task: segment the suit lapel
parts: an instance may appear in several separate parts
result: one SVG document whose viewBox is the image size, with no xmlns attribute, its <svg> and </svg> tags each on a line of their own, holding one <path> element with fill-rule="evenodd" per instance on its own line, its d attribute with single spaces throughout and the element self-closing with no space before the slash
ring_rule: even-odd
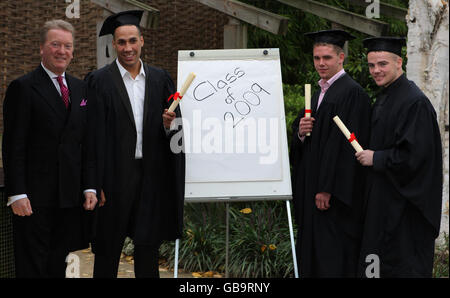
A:
<svg viewBox="0 0 450 298">
<path fill-rule="evenodd" d="M 41 65 L 40 65 L 36 71 L 33 86 L 36 92 L 41 95 L 44 100 L 55 112 L 61 120 L 66 121 L 67 111 L 62 99 L 52 81 Z"/>
<path fill-rule="evenodd" d="M 320 96 L 320 92 L 321 92 L 320 90 L 313 94 L 312 99 L 311 106 L 312 112 L 311 114 L 314 118 L 317 112 L 317 110 L 318 100 Z"/>
<path fill-rule="evenodd" d="M 71 121 L 77 121 L 79 120 L 79 116 L 80 105 L 82 97 L 82 86 L 74 80 L 75 79 L 66 73 L 66 80 L 70 94 L 70 114 L 68 119 L 68 123 Z"/>
<path fill-rule="evenodd" d="M 130 100 L 124 83 L 117 65 L 115 61 L 114 62 L 110 64 L 110 66 L 108 70 L 110 72 L 113 82 L 116 87 L 119 94 L 119 96 L 126 110 L 130 120 L 132 123 L 134 128 L 136 128 L 136 126 Z"/>
<path fill-rule="evenodd" d="M 74 78 L 69 75 L 66 74 L 66 80 L 70 94 L 71 110 L 72 111 L 78 111 L 81 102 L 82 90 L 81 86 L 79 86 L 74 79 Z"/>
<path fill-rule="evenodd" d="M 146 74 L 145 100 L 144 101 L 144 119 L 143 124 L 145 128 L 148 120 L 152 117 L 154 110 L 155 112 L 155 107 L 151 107 L 155 102 L 152 97 L 156 95 L 156 90 L 158 90 L 158 84 L 156 76 L 152 75 L 152 73 L 148 65 L 144 64 L 144 70 Z"/>
</svg>

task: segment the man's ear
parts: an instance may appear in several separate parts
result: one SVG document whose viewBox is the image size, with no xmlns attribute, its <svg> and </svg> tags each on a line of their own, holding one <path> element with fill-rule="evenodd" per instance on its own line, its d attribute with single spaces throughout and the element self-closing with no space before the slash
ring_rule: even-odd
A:
<svg viewBox="0 0 450 298">
<path fill-rule="evenodd" d="M 396 54 L 392 54 L 393 60 L 393 61 L 395 64 L 395 66 L 398 71 L 402 70 L 403 59 L 399 56 Z"/>
<path fill-rule="evenodd" d="M 400 57 L 398 57 L 397 60 L 397 65 L 398 69 L 402 69 L 403 61 L 404 60 Z"/>
<path fill-rule="evenodd" d="M 340 64 L 344 65 L 343 64 L 345 59 L 345 53 L 344 52 L 340 52 L 339 54 Z"/>
</svg>

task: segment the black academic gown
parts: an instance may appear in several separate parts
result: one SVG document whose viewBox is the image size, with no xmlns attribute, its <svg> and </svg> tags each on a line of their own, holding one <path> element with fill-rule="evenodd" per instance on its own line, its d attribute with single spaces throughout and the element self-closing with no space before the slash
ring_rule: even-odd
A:
<svg viewBox="0 0 450 298">
<path fill-rule="evenodd" d="M 162 122 L 163 110 L 169 106 L 168 99 L 175 91 L 172 79 L 166 71 L 143 64 L 146 76 L 143 129 L 143 168 L 142 187 L 139 191 L 141 198 L 134 214 L 135 230 L 129 232 L 128 236 L 132 236 L 135 244 L 157 246 L 164 240 L 173 240 L 182 236 L 185 170 L 185 158 L 183 152 L 174 155 L 170 148 L 170 138 L 182 128 L 180 127 L 167 135 Z M 137 134 L 130 101 L 116 62 L 115 62 L 89 74 L 86 78 L 91 96 L 96 98 L 96 105 L 98 117 L 97 126 L 97 143 L 99 171 L 99 190 L 103 188 L 106 198 L 105 207 L 98 207 L 93 247 L 96 254 L 109 254 L 109 242 L 121 227 L 129 225 L 130 217 L 127 213 L 131 208 L 132 201 L 127 190 L 127 184 L 135 154 Z M 181 117 L 179 107 L 175 110 L 177 117 Z M 108 206 L 112 212 L 106 212 Z"/>
<path fill-rule="evenodd" d="M 353 148 L 334 122 L 333 117 L 338 115 L 351 132 L 354 132 L 363 149 L 368 144 L 370 121 L 370 99 L 361 87 L 346 73 L 333 83 L 327 91 L 318 110 L 316 110 L 320 91 L 316 92 L 312 97 L 312 115 L 315 119 L 314 125 L 311 135 L 301 142 L 297 135 L 299 122 L 304 115 L 303 109 L 293 124 L 293 134 L 290 154 L 293 167 L 293 195 L 296 221 L 298 225 L 297 255 L 299 260 L 300 276 L 305 277 L 351 277 L 356 276 L 358 252 L 362 218 L 364 170 L 359 164 L 354 156 L 355 152 Z M 320 211 L 315 204 L 315 195 L 321 192 L 331 193 L 330 207 L 327 211 Z"/>
<path fill-rule="evenodd" d="M 434 251 L 434 240 L 439 235 L 442 197 L 442 151 L 440 134 L 435 112 L 429 100 L 414 83 L 403 75 L 380 93 L 373 108 L 371 137 L 369 149 L 375 150 L 373 164 L 368 176 L 367 207 L 360 263 L 360 275 L 365 278 L 367 269 L 371 262 L 366 263 L 366 257 L 371 254 L 376 254 L 380 259 L 380 277 L 431 277 Z"/>
</svg>

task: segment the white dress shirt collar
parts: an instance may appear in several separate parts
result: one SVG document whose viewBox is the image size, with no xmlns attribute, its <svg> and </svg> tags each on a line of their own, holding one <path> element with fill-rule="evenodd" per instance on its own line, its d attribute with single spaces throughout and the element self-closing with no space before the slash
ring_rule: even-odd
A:
<svg viewBox="0 0 450 298">
<path fill-rule="evenodd" d="M 132 78 L 131 75 L 128 70 L 127 70 L 122 66 L 118 60 L 117 58 L 116 61 L 117 65 L 119 69 L 119 73 L 120 72 L 122 78 L 128 73 L 131 78 Z M 141 65 L 139 74 L 135 77 L 137 78 L 141 75 L 146 76 L 144 69 L 142 60 L 140 58 L 139 60 Z"/>
<path fill-rule="evenodd" d="M 55 79 L 59 76 L 48 69 L 44 66 L 43 62 L 41 62 L 41 65 L 45 71 L 49 76 L 51 79 Z M 65 71 L 61 76 L 65 79 Z"/>
</svg>

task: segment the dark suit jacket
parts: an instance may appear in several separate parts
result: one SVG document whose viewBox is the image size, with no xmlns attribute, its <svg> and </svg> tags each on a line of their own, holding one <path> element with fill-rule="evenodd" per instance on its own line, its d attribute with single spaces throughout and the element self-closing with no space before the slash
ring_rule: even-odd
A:
<svg viewBox="0 0 450 298">
<path fill-rule="evenodd" d="M 176 91 L 172 80 L 166 71 L 144 64 L 146 79 L 143 122 L 143 170 L 141 198 L 136 217 L 137 227 L 133 239 L 136 244 L 156 244 L 163 240 L 172 240 L 181 236 L 183 217 L 185 166 L 184 153 L 173 153 L 170 148 L 170 136 L 181 131 L 181 127 L 167 135 L 163 126 L 162 117 L 165 108 L 169 106 L 168 97 Z M 131 104 L 116 61 L 86 76 L 90 91 L 97 100 L 97 135 L 99 174 L 99 187 L 105 191 L 107 205 L 117 210 L 125 209 L 133 201 L 129 197 L 129 191 L 128 180 L 135 156 L 137 133 Z M 110 227 L 120 224 L 128 225 L 128 218 L 124 217 L 122 222 L 117 218 L 105 214 L 104 209 L 99 208 L 96 243 L 93 248 L 98 252 L 108 249 L 108 240 L 116 231 Z M 176 108 L 177 117 L 181 117 L 180 109 Z"/>
<path fill-rule="evenodd" d="M 71 76 L 66 73 L 66 79 L 70 94 L 71 105 L 66 109 L 60 95 L 45 70 L 40 65 L 37 69 L 15 80 L 9 85 L 4 102 L 4 131 L 2 148 L 5 177 L 6 192 L 8 196 L 26 194 L 31 202 L 31 206 L 46 207 L 58 207 L 65 208 L 82 206 L 82 189 L 95 188 L 95 152 L 89 149 L 88 143 L 93 142 L 88 133 L 88 122 L 85 83 Z"/>
</svg>

